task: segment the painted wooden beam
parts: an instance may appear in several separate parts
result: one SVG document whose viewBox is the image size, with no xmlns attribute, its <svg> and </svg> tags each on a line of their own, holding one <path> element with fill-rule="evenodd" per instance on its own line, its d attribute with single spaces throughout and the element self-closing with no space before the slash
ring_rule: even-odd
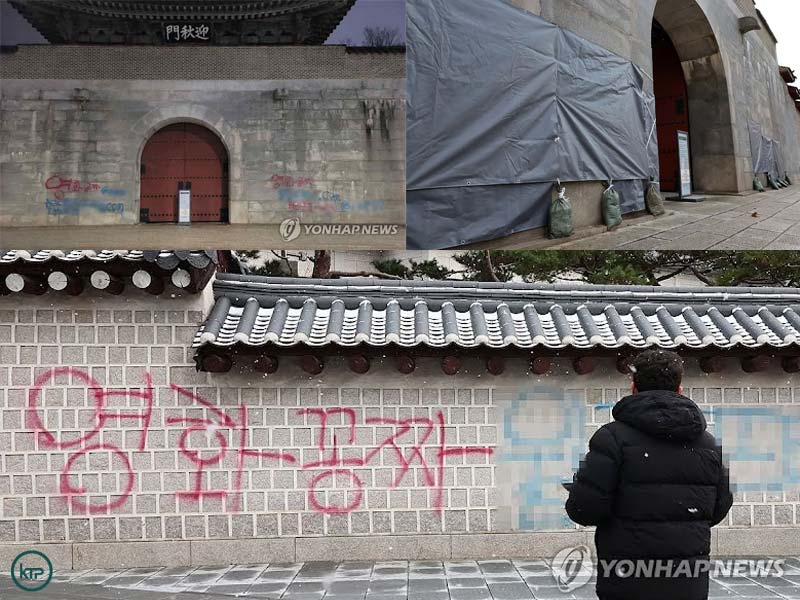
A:
<svg viewBox="0 0 800 600">
<path fill-rule="evenodd" d="M 450 376 L 457 374 L 461 367 L 461 361 L 460 357 L 454 355 L 450 355 L 444 357 L 441 362 L 442 371 L 446 374 Z"/>
<path fill-rule="evenodd" d="M 299 363 L 303 371 L 311 375 L 319 375 L 324 369 L 324 360 L 320 357 L 313 355 L 307 355 L 300 357 Z"/>
<path fill-rule="evenodd" d="M 370 361 L 368 357 L 362 354 L 357 354 L 352 356 L 348 360 L 348 364 L 351 371 L 358 374 L 364 374 L 368 372 L 370 368 Z"/>
<path fill-rule="evenodd" d="M 119 295 L 124 291 L 125 285 L 121 279 L 102 270 L 98 270 L 93 272 L 90 278 L 92 286 L 97 289 L 113 295 Z"/>
</svg>

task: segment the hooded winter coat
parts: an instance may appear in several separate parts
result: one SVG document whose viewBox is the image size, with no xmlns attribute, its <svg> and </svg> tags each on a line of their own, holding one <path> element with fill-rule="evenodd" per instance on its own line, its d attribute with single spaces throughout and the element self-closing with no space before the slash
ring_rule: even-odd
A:
<svg viewBox="0 0 800 600">
<path fill-rule="evenodd" d="M 571 488 L 566 510 L 572 520 L 584 526 L 597 526 L 595 540 L 600 561 L 628 560 L 689 561 L 692 566 L 692 576 L 675 578 L 653 577 L 618 577 L 614 570 L 598 569 L 597 590 L 600 600 L 707 600 L 710 580 L 706 572 L 694 578 L 694 562 L 709 559 L 712 527 L 724 519 L 733 504 L 721 451 L 712 435 L 706 431 L 707 425 L 703 414 L 693 401 L 675 392 L 649 391 L 635 394 L 620 401 L 613 410 L 614 421 L 601 428 L 591 439 L 589 449 Z"/>
</svg>

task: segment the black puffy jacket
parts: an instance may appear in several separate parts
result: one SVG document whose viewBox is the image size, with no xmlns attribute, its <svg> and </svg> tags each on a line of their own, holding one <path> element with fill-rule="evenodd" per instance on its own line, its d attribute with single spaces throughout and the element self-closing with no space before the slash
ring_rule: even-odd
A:
<svg viewBox="0 0 800 600">
<path fill-rule="evenodd" d="M 687 397 L 669 391 L 650 391 L 635 394 L 620 401 L 613 410 L 615 421 L 602 427 L 591 439 L 589 449 L 572 486 L 566 506 L 570 518 L 581 525 L 597 527 L 595 539 L 599 558 L 605 560 L 644 559 L 706 561 L 710 555 L 711 528 L 725 518 L 733 502 L 721 451 L 712 435 L 706 431 L 706 420 L 697 405 Z M 709 576 L 674 578 L 623 578 L 601 568 L 598 573 L 597 592 L 602 600 L 705 600 L 708 596 Z"/>
</svg>

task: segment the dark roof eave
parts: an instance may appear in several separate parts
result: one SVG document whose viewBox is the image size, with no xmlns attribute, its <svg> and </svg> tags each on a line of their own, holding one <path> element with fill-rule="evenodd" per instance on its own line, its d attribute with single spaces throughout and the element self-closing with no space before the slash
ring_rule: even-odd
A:
<svg viewBox="0 0 800 600">
<path fill-rule="evenodd" d="M 180 269 L 189 273 L 191 282 L 182 290 L 189 293 L 199 293 L 206 287 L 220 264 L 220 254 L 216 251 L 87 251 L 58 251 L 48 250 L 18 251 L 0 251 L 0 294 L 40 294 L 51 291 L 48 277 L 55 272 L 63 273 L 74 280 L 83 282 L 82 288 L 75 290 L 79 293 L 91 287 L 91 276 L 97 271 L 103 271 L 120 280 L 128 280 L 136 271 L 143 270 L 148 272 L 151 276 L 164 282 L 164 289 L 168 289 L 167 284 L 172 281 L 173 274 Z M 29 282 L 19 291 L 10 289 L 6 283 L 7 277 L 11 276 L 27 278 Z M 237 269 L 238 265 L 225 265 L 225 268 Z"/>
<path fill-rule="evenodd" d="M 624 346 L 612 347 L 600 345 L 589 347 L 579 347 L 571 345 L 553 347 L 542 344 L 530 347 L 510 345 L 499 348 L 485 345 L 463 346 L 455 343 L 440 347 L 423 344 L 407 345 L 393 342 L 378 346 L 367 342 L 351 345 L 331 343 L 319 346 L 300 343 L 287 346 L 270 343 L 258 345 L 237 342 L 229 345 L 220 345 L 205 343 L 194 347 L 197 355 L 214 354 L 225 354 L 247 356 L 285 356 L 296 357 L 309 355 L 326 356 L 349 356 L 361 354 L 369 356 L 396 356 L 409 355 L 423 357 L 440 357 L 454 355 L 481 356 L 503 356 L 507 358 L 526 358 L 534 356 L 554 357 L 593 356 L 617 357 L 634 355 L 649 349 L 664 349 L 688 356 L 751 356 L 763 354 L 773 355 L 800 356 L 800 342 L 781 347 L 769 345 L 751 346 L 740 344 L 724 347 L 709 345 L 704 347 L 680 346 Z"/>
<path fill-rule="evenodd" d="M 558 349 L 543 347 L 526 349 L 517 347 L 497 348 L 466 348 L 455 346 L 436 348 L 421 346 L 410 348 L 394 344 L 379 348 L 365 343 L 350 347 L 333 345 L 317 348 L 299 344 L 290 348 L 271 345 L 256 346 L 239 343 L 223 349 L 209 344 L 197 347 L 194 356 L 197 371 L 219 373 L 230 371 L 235 365 L 238 370 L 253 370 L 262 374 L 275 372 L 285 360 L 296 361 L 305 370 L 304 361 L 313 356 L 312 363 L 319 365 L 318 369 L 308 374 L 317 375 L 323 370 L 325 361 L 331 358 L 348 360 L 353 371 L 353 359 L 368 371 L 372 361 L 396 361 L 397 368 L 406 375 L 415 370 L 417 359 L 439 360 L 446 375 L 455 374 L 446 370 L 446 362 L 456 358 L 457 370 L 461 370 L 460 361 L 466 359 L 486 361 L 486 370 L 494 375 L 505 372 L 505 360 L 527 361 L 539 376 L 551 371 L 553 360 L 572 361 L 573 376 L 586 375 L 594 371 L 599 359 L 616 361 L 616 369 L 621 373 L 628 374 L 628 366 L 635 355 L 645 349 L 629 348 L 583 348 L 567 347 Z M 683 347 L 672 349 L 685 359 L 699 360 L 701 369 L 707 372 L 718 372 L 725 369 L 725 360 L 740 360 L 742 368 L 749 372 L 767 369 L 773 360 L 781 360 L 780 365 L 786 372 L 795 373 L 800 366 L 800 345 L 785 348 L 750 348 L 738 346 L 722 350 L 714 347 L 702 348 Z M 514 370 L 515 375 L 524 375 L 529 372 Z M 588 361 L 583 369 L 578 363 Z M 364 370 L 357 370 L 356 374 L 365 374 Z"/>
</svg>

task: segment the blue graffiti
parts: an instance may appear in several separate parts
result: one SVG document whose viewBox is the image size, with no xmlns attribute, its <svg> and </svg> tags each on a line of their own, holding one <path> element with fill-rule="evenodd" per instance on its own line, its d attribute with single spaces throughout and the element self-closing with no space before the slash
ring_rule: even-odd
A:
<svg viewBox="0 0 800 600">
<path fill-rule="evenodd" d="M 284 186 L 276 188 L 279 201 L 286 204 L 289 209 L 295 212 L 309 212 L 350 213 L 354 212 L 367 213 L 376 213 L 385 210 L 386 201 L 382 200 L 368 199 L 357 201 L 353 201 L 343 198 L 339 193 L 327 191 L 319 191 L 309 188 L 302 188 Z"/>
<path fill-rule="evenodd" d="M 119 197 L 127 195 L 127 190 L 121 188 L 117 188 L 103 187 L 100 192 L 104 195 Z"/>
<path fill-rule="evenodd" d="M 46 199 L 45 204 L 48 215 L 66 215 L 75 216 L 79 215 L 82 209 L 93 209 L 102 213 L 123 214 L 125 209 L 123 203 L 114 203 L 82 198 L 66 198 L 62 200 Z"/>
</svg>

